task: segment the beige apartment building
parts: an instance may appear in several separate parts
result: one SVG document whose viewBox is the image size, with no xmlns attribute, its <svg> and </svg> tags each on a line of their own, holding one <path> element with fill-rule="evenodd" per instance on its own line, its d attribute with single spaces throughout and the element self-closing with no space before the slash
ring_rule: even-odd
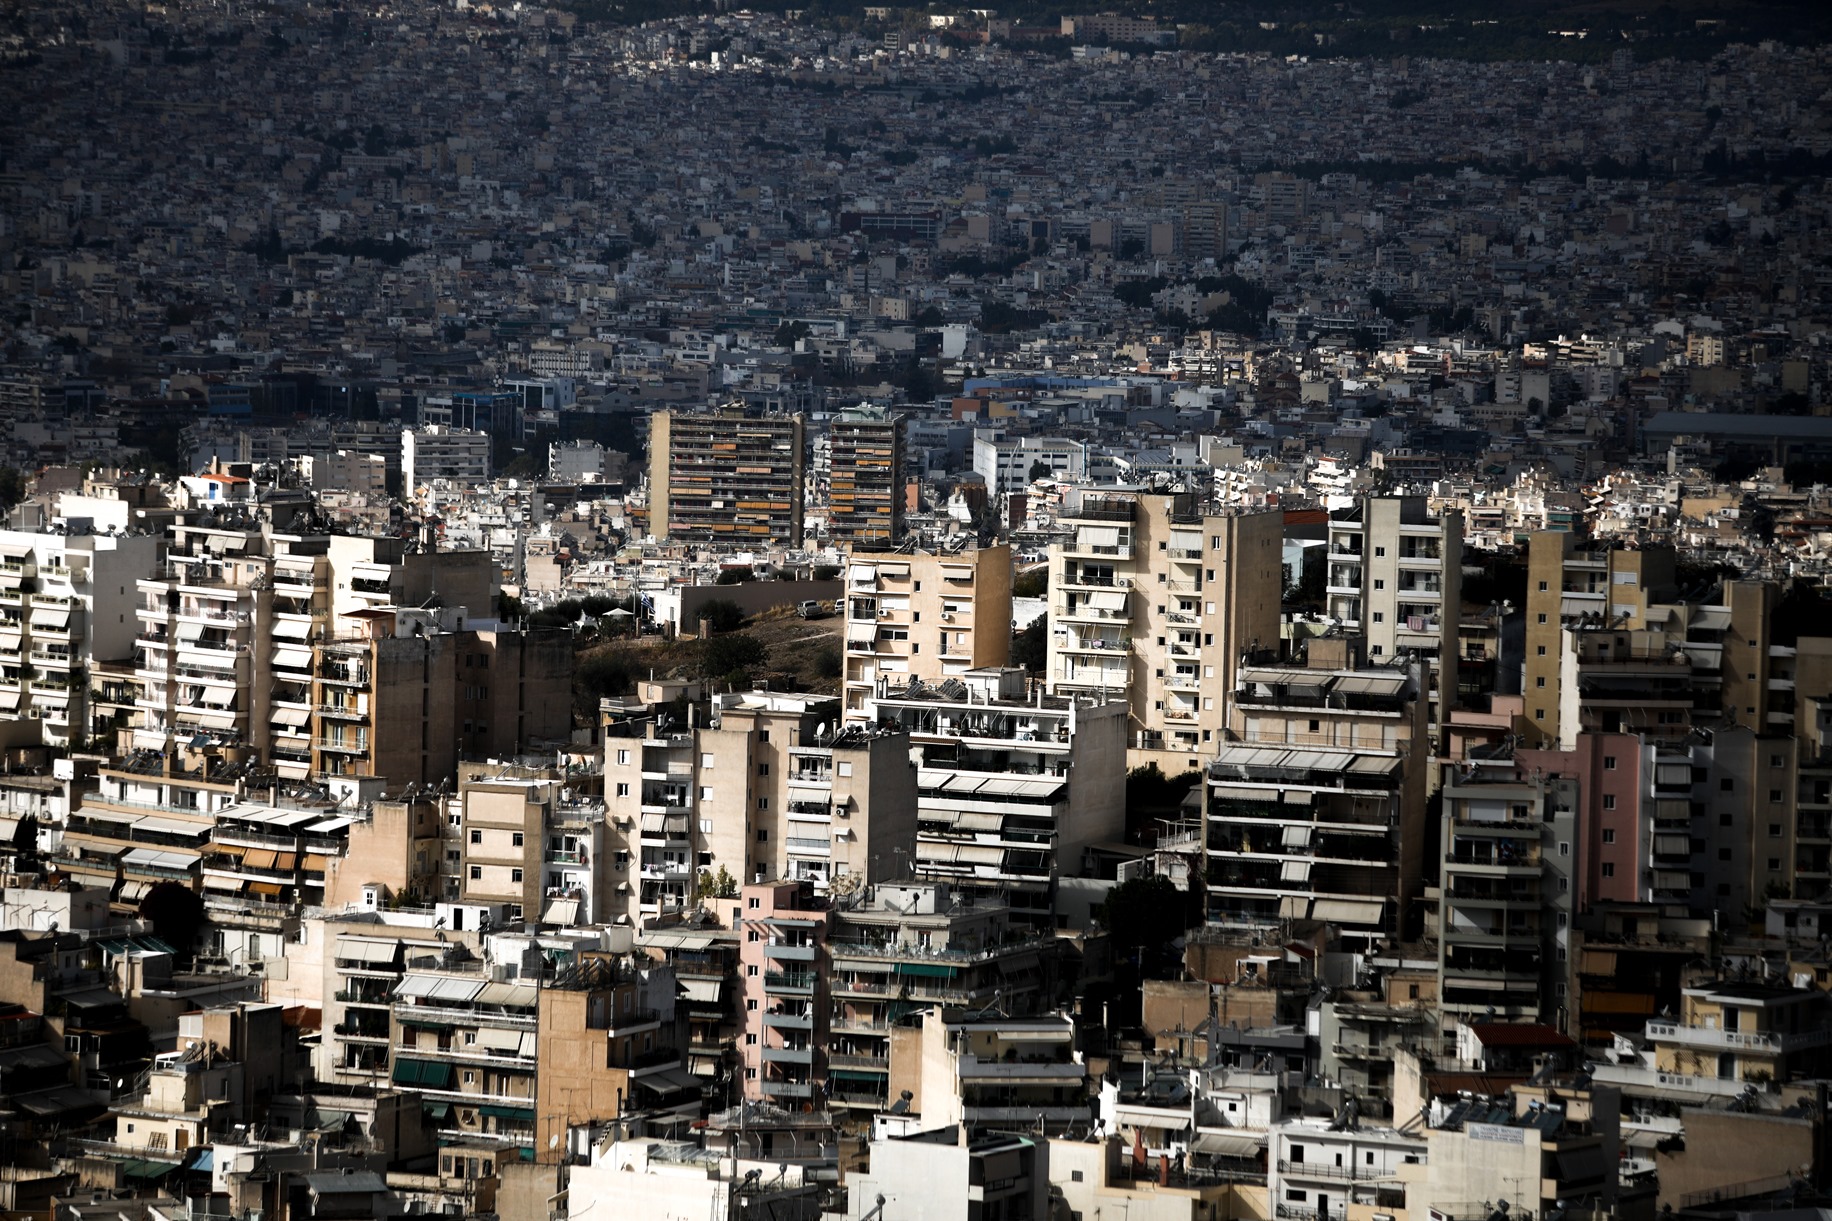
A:
<svg viewBox="0 0 1832 1221">
<path fill-rule="evenodd" d="M 800 414 L 755 414 L 737 406 L 711 411 L 659 411 L 650 416 L 648 513 L 649 531 L 655 539 L 801 547 L 803 539 L 803 495 L 806 470 L 804 420 Z"/>
<path fill-rule="evenodd" d="M 854 553 L 847 572 L 844 660 L 845 718 L 858 721 L 879 681 L 937 683 L 976 669 L 1006 665 L 1010 655 L 1012 564 L 1010 546 L 1001 546 L 945 553 Z"/>
<path fill-rule="evenodd" d="M 1169 773 L 1201 766 L 1225 735 L 1239 660 L 1246 651 L 1276 647 L 1281 622 L 1283 517 L 1277 512 L 1238 514 L 1204 513 L 1192 495 L 1072 492 L 1061 513 L 1062 524 L 1074 537 L 1050 548 L 1051 625 L 1046 674 L 1051 693 L 1079 697 L 1125 697 L 1129 703 L 1128 766 L 1155 763 Z"/>
<path fill-rule="evenodd" d="M 1335 626 L 1366 639 L 1369 662 L 1380 665 L 1404 655 L 1426 660 L 1428 715 L 1439 742 L 1457 698 L 1457 667 L 1462 595 L 1463 524 L 1455 510 L 1433 518 L 1422 496 L 1369 497 L 1329 522 L 1327 595 L 1329 614 Z"/>
<path fill-rule="evenodd" d="M 866 725 L 841 725 L 839 700 L 834 697 L 756 691 L 718 695 L 709 708 L 696 705 L 686 725 L 662 725 L 658 717 L 626 721 L 607 728 L 604 778 L 608 826 L 604 852 L 610 859 L 603 918 L 641 920 L 682 912 L 714 899 L 703 886 L 722 871 L 736 883 L 763 875 L 813 886 L 817 894 L 893 877 L 916 855 L 917 782 L 907 734 Z"/>
</svg>

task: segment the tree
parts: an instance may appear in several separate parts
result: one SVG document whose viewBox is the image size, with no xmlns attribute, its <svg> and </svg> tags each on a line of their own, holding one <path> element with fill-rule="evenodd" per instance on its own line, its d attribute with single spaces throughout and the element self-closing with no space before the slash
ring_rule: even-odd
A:
<svg viewBox="0 0 1832 1221">
<path fill-rule="evenodd" d="M 1102 909 L 1116 958 L 1135 959 L 1142 978 L 1156 977 L 1176 954 L 1170 945 L 1201 919 L 1193 907 L 1200 902 L 1200 896 L 1181 890 L 1166 877 L 1136 878 L 1112 888 Z"/>
<path fill-rule="evenodd" d="M 698 612 L 698 618 L 708 621 L 714 632 L 722 633 L 735 631 L 744 625 L 747 617 L 741 607 L 734 601 L 727 599 L 714 599 L 702 604 Z"/>
<path fill-rule="evenodd" d="M 1028 472 L 1028 481 L 1033 482 L 1051 478 L 1053 474 L 1053 468 L 1046 462 L 1039 459 L 1033 461 Z"/>
<path fill-rule="evenodd" d="M 1021 666 L 1033 673 L 1040 673 L 1047 665 L 1047 614 L 1038 617 L 1034 622 L 1022 631 L 1014 635 L 1010 649 L 1010 661 L 1012 665 Z"/>
<path fill-rule="evenodd" d="M 709 869 L 701 869 L 696 876 L 695 899 L 717 898 L 722 899 L 737 898 L 739 891 L 738 882 L 725 866 L 721 865 L 716 873 Z"/>
<path fill-rule="evenodd" d="M 768 650 L 762 641 L 748 634 L 738 632 L 733 634 L 715 636 L 703 642 L 701 652 L 701 668 L 703 676 L 710 678 L 729 678 L 735 683 L 743 682 L 748 683 L 750 671 L 763 665 L 768 659 Z"/>
<path fill-rule="evenodd" d="M 139 904 L 138 915 L 152 923 L 156 934 L 175 949 L 175 958 L 186 960 L 192 957 L 196 938 L 205 920 L 203 901 L 195 892 L 174 882 L 159 882 L 149 889 Z"/>
<path fill-rule="evenodd" d="M 1047 595 L 1048 587 L 1048 571 L 1046 566 L 1040 566 L 1021 574 L 1013 580 L 1011 594 L 1012 598 L 1040 598 Z"/>
</svg>

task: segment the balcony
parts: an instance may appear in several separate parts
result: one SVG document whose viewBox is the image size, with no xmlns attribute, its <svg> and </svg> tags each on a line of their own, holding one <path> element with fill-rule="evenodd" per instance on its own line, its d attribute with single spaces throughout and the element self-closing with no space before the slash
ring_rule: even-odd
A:
<svg viewBox="0 0 1832 1221">
<path fill-rule="evenodd" d="M 766 992 L 802 995 L 812 995 L 818 977 L 812 973 L 788 973 L 766 972 L 764 982 Z"/>
<path fill-rule="evenodd" d="M 818 958 L 819 947 L 812 944 L 766 943 L 764 949 L 766 958 L 782 961 L 799 962 L 813 962 Z"/>
<path fill-rule="evenodd" d="M 1645 1028 L 1649 1041 L 1669 1043 L 1718 1051 L 1746 1051 L 1780 1056 L 1832 1044 L 1832 1028 L 1788 1033 L 1754 1031 L 1746 1032 L 1682 1025 L 1672 1022 L 1650 1021 Z"/>
<path fill-rule="evenodd" d="M 767 1097 L 807 1099 L 812 1097 L 813 1088 L 811 1083 L 766 1080 L 761 1082 L 761 1092 Z"/>
<path fill-rule="evenodd" d="M 765 1047 L 762 1051 L 762 1060 L 767 1063 L 782 1063 L 807 1066 L 813 1063 L 813 1050 L 812 1046 L 796 1047 Z"/>
<path fill-rule="evenodd" d="M 814 838 L 790 836 L 785 838 L 786 848 L 791 854 L 808 855 L 826 857 L 831 855 L 831 844 L 825 838 Z"/>
<path fill-rule="evenodd" d="M 763 1025 L 769 1029 L 804 1031 L 813 1031 L 814 1019 L 811 1013 L 794 1014 L 784 1013 L 766 1013 L 763 1017 Z"/>
</svg>

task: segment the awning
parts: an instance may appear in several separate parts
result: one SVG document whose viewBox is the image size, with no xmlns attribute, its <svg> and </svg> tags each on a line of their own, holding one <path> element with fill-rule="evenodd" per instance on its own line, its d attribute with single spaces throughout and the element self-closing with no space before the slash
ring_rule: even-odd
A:
<svg viewBox="0 0 1832 1221">
<path fill-rule="evenodd" d="M 303 640 L 307 638 L 312 626 L 309 620 L 304 621 L 294 618 L 277 618 L 272 629 L 274 637 L 291 640 Z"/>
<path fill-rule="evenodd" d="M 721 1003 L 722 981 L 710 979 L 686 979 L 679 981 L 681 989 L 680 999 L 689 1003 L 710 1004 Z"/>
<path fill-rule="evenodd" d="M 141 880 L 129 880 L 123 883 L 115 901 L 121 903 L 138 903 L 153 886 L 152 882 Z"/>
<path fill-rule="evenodd" d="M 312 650 L 308 648 L 286 645 L 275 647 L 272 658 L 273 666 L 289 669 L 309 669 L 312 661 Z"/>
<path fill-rule="evenodd" d="M 484 1027 L 477 1031 L 477 1044 L 488 1049 L 513 1053 L 519 1053 L 523 1045 L 524 1032 L 492 1027 Z"/>
<path fill-rule="evenodd" d="M 682 1069 L 674 1068 L 667 1068 L 635 1079 L 635 1084 L 646 1088 L 658 1094 L 666 1094 L 682 1090 L 699 1088 L 701 1083 L 698 1078 Z"/>
<path fill-rule="evenodd" d="M 1331 692 L 1391 696 L 1399 694 L 1409 681 L 1405 676 L 1363 675 L 1352 674 L 1337 678 Z"/>
<path fill-rule="evenodd" d="M 538 1005 L 538 992 L 535 985 L 493 980 L 479 988 L 474 995 L 467 995 L 462 999 L 471 1000 L 480 1005 L 494 1005 L 509 1008 L 533 1008 Z"/>
<path fill-rule="evenodd" d="M 861 1070 L 834 1069 L 829 1071 L 829 1076 L 834 1079 L 857 1082 L 882 1084 L 885 1079 L 885 1072 L 873 1072 Z"/>
<path fill-rule="evenodd" d="M 1121 533 L 1118 527 L 1084 526 L 1078 530 L 1077 549 L 1086 549 L 1098 547 L 1116 547 L 1120 544 Z"/>
<path fill-rule="evenodd" d="M 250 883 L 248 889 L 250 893 L 258 894 L 270 897 L 278 897 L 282 891 L 282 886 L 277 883 L 257 881 Z"/>
<path fill-rule="evenodd" d="M 540 917 L 540 923 L 549 924 L 570 925 L 576 922 L 580 905 L 579 899 L 557 898 L 547 903 Z"/>
<path fill-rule="evenodd" d="M 1128 596 L 1126 592 L 1101 590 L 1088 594 L 1085 600 L 1088 606 L 1094 609 L 1108 611 L 1123 611 L 1127 609 Z"/>
<path fill-rule="evenodd" d="M 896 964 L 896 973 L 903 976 L 909 976 L 952 979 L 956 974 L 956 969 L 950 966 L 935 964 L 901 962 Z"/>
<path fill-rule="evenodd" d="M 392 1082 L 399 1085 L 417 1085 L 425 1088 L 442 1089 L 449 1087 L 453 1077 L 453 1067 L 448 1063 L 419 1060 L 398 1056 L 393 1067 Z"/>
<path fill-rule="evenodd" d="M 277 854 L 273 849 L 255 849 L 247 852 L 243 858 L 243 864 L 247 867 L 265 870 L 273 870 Z"/>
<path fill-rule="evenodd" d="M 1382 922 L 1386 907 L 1385 902 L 1331 899 L 1319 899 L 1312 905 L 1311 918 L 1319 920 L 1352 925 L 1378 925 Z"/>
<path fill-rule="evenodd" d="M 308 710 L 299 708 L 275 707 L 271 713 L 271 720 L 273 724 L 297 727 L 308 725 L 312 716 Z"/>
<path fill-rule="evenodd" d="M 877 571 L 876 566 L 856 564 L 851 567 L 848 580 L 855 584 L 871 583 L 877 579 Z"/>
<path fill-rule="evenodd" d="M 532 1122 L 534 1118 L 534 1110 L 532 1104 L 528 1107 L 516 1107 L 494 1104 L 486 1104 L 478 1107 L 480 1114 L 496 1118 L 513 1119 Z"/>
<path fill-rule="evenodd" d="M 330 858 L 319 854 L 305 854 L 301 860 L 300 867 L 302 871 L 310 873 L 322 873 L 327 872 Z"/>
<path fill-rule="evenodd" d="M 36 628 L 64 628 L 68 623 L 70 613 L 68 607 L 52 607 L 34 606 L 31 616 L 31 625 Z"/>
<path fill-rule="evenodd" d="M 1257 1158 L 1264 1150 L 1264 1137 L 1243 1134 L 1200 1132 L 1189 1146 L 1191 1153 L 1213 1156 L 1237 1158 Z"/>
</svg>

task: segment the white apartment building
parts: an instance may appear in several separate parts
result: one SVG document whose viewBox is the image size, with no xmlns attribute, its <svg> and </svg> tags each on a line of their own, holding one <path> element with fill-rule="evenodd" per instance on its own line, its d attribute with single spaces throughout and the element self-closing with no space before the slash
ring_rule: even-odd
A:
<svg viewBox="0 0 1832 1221">
<path fill-rule="evenodd" d="M 1033 435 L 1002 437 L 996 429 L 978 429 L 973 444 L 973 470 L 984 480 L 989 492 L 996 496 L 1024 490 L 1031 482 L 1030 471 L 1038 462 L 1049 468 L 1052 477 L 1067 481 L 1079 480 L 1086 474 L 1088 462 L 1087 445 L 1061 437 Z"/>
<path fill-rule="evenodd" d="M 437 478 L 467 486 L 487 482 L 490 477 L 491 438 L 486 433 L 436 425 L 402 431 L 402 455 L 403 489 L 408 496 Z"/>
<path fill-rule="evenodd" d="M 0 718 L 39 720 L 46 742 L 64 746 L 91 733 L 87 673 L 93 662 L 131 658 L 136 626 L 137 579 L 154 573 L 161 541 L 154 535 L 45 534 L 0 530 Z"/>
</svg>

